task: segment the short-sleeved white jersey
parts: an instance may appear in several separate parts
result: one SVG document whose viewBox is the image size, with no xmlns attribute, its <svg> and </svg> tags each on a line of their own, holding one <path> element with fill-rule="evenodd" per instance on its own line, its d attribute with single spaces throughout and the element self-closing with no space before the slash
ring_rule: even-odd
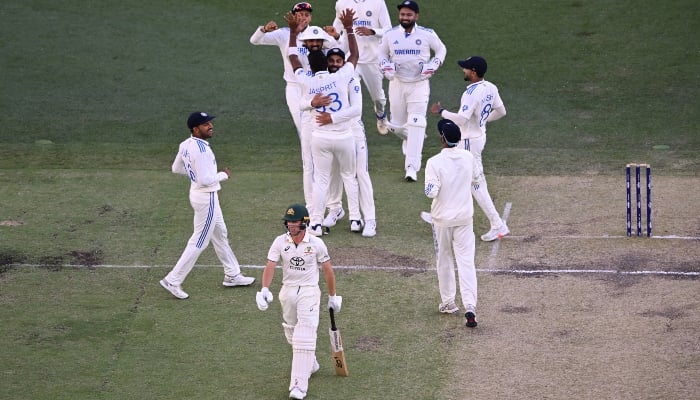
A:
<svg viewBox="0 0 700 400">
<path fill-rule="evenodd" d="M 407 33 L 401 25 L 398 25 L 385 32 L 379 47 L 379 55 L 380 59 L 387 59 L 394 63 L 396 71 L 395 78 L 403 82 L 416 82 L 425 79 L 421 74 L 422 65 L 431 59 L 431 49 L 434 54 L 434 58 L 438 59 L 442 65 L 446 56 L 447 49 L 436 33 L 431 29 L 415 25 L 411 33 Z"/>
<path fill-rule="evenodd" d="M 191 182 L 190 190 L 198 192 L 213 192 L 221 189 L 220 182 L 228 179 L 228 175 L 224 172 L 217 172 L 217 163 L 213 152 L 210 147 L 209 143 L 205 140 L 193 136 L 180 143 L 178 153 L 171 167 L 172 172 L 188 176 Z"/>
<path fill-rule="evenodd" d="M 480 137 L 486 133 L 487 119 L 492 109 L 503 107 L 503 102 L 499 94 L 498 89 L 494 84 L 485 80 L 469 84 L 461 98 L 460 105 L 460 109 L 457 114 L 466 119 L 466 124 L 460 124 L 460 119 L 456 119 L 456 122 L 460 128 L 462 135 L 462 139 L 468 139 Z"/>
<path fill-rule="evenodd" d="M 307 72 L 301 68 L 295 71 L 304 92 L 304 98 L 309 99 L 319 92 L 332 98 L 332 102 L 329 106 L 317 107 L 311 111 L 311 117 L 314 131 L 320 132 L 339 133 L 348 133 L 352 122 L 350 119 L 325 125 L 318 125 L 313 117 L 315 113 L 322 112 L 326 112 L 333 114 L 340 112 L 347 108 L 352 106 L 349 93 L 351 89 L 350 82 L 355 78 L 355 71 L 353 63 L 347 63 L 336 72 L 332 74 L 327 71 L 320 71 L 312 76 L 308 76 Z M 355 80 L 357 83 L 351 86 L 359 92 L 359 81 Z"/>
<path fill-rule="evenodd" d="M 305 286 L 314 286 L 318 285 L 319 279 L 319 271 L 322 264 L 330 259 L 326 245 L 321 239 L 306 232 L 304 238 L 297 246 L 294 242 L 288 232 L 277 237 L 273 242 L 268 252 L 267 259 L 273 262 L 277 263 L 281 262 L 283 273 L 282 285 Z"/>
<path fill-rule="evenodd" d="M 356 19 L 352 24 L 356 27 L 365 27 L 373 30 L 376 34 L 372 36 L 366 36 L 356 35 L 359 51 L 359 57 L 358 64 L 379 63 L 378 50 L 379 44 L 384 32 L 392 27 L 390 17 L 384 0 L 338 0 L 335 7 L 336 15 L 333 25 L 337 32 L 341 32 L 344 29 L 339 17 L 342 11 L 349 8 L 354 10 Z M 344 33 L 341 39 L 344 50 L 347 50 L 347 37 Z"/>
<path fill-rule="evenodd" d="M 425 192 L 426 196 L 433 199 L 431 207 L 431 215 L 433 223 L 440 226 L 457 226 L 471 223 L 473 216 L 473 204 L 471 190 L 472 183 L 479 169 L 473 156 L 469 151 L 456 147 L 452 148 L 443 148 L 440 153 L 428 159 L 425 169 Z"/>
</svg>

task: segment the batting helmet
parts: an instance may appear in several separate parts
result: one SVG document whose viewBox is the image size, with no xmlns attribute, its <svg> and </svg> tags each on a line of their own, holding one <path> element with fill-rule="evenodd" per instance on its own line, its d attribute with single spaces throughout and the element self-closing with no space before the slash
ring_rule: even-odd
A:
<svg viewBox="0 0 700 400">
<path fill-rule="evenodd" d="M 309 214 L 307 209 L 305 206 L 298 204 L 293 204 L 288 207 L 283 218 L 284 221 L 298 221 L 309 222 Z"/>
</svg>

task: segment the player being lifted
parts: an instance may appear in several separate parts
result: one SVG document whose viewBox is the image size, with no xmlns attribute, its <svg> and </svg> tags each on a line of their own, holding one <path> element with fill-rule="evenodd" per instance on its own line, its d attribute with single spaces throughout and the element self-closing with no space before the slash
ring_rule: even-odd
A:
<svg viewBox="0 0 700 400">
<path fill-rule="evenodd" d="M 402 147 L 405 157 L 405 179 L 409 182 L 415 182 L 421 166 L 423 145 L 427 123 L 426 116 L 430 93 L 429 79 L 437 70 L 444 61 L 446 54 L 446 47 L 433 30 L 417 25 L 419 14 L 419 5 L 411 0 L 406 0 L 397 6 L 399 13 L 399 25 L 385 32 L 379 48 L 382 72 L 389 81 L 390 124 L 401 128 L 394 131 L 403 140 Z M 431 59 L 431 50 L 434 55 Z"/>
</svg>

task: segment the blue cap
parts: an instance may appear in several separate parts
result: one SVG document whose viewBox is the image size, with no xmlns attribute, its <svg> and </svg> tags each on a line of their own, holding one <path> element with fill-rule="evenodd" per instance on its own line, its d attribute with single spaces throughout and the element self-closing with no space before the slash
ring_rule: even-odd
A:
<svg viewBox="0 0 700 400">
<path fill-rule="evenodd" d="M 454 147 L 458 144 L 461 139 L 461 131 L 459 127 L 451 120 L 447 119 L 441 119 L 437 125 L 438 130 L 441 136 L 445 138 L 445 140 L 449 147 Z"/>
<path fill-rule="evenodd" d="M 203 112 L 195 112 L 189 115 L 187 122 L 187 125 L 190 130 L 195 127 L 210 121 L 216 117 Z"/>
</svg>

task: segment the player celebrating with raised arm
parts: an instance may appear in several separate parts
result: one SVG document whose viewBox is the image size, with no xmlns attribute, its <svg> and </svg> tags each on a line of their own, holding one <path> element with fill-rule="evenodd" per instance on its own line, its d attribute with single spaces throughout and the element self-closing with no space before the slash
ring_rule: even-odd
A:
<svg viewBox="0 0 700 400">
<path fill-rule="evenodd" d="M 328 187 L 333 163 L 337 162 L 339 172 L 342 178 L 348 198 L 349 215 L 351 220 L 361 220 L 358 202 L 358 185 L 356 175 L 355 143 L 352 135 L 351 126 L 353 119 L 329 123 L 328 118 L 332 119 L 331 115 L 352 106 L 348 94 L 350 83 L 355 78 L 355 68 L 358 58 L 357 44 L 354 35 L 352 23 L 354 16 L 353 10 L 347 8 L 340 17 L 349 38 L 350 55 L 347 63 L 334 74 L 329 74 L 326 56 L 321 50 L 314 50 L 307 53 L 312 76 L 303 69 L 294 46 L 298 39 L 304 40 L 306 32 L 297 38 L 300 25 L 297 17 L 291 14 L 286 16 L 290 29 L 289 58 L 296 75 L 302 85 L 306 98 L 319 95 L 328 96 L 333 100 L 329 103 L 316 104 L 314 99 L 310 100 L 312 106 L 316 107 L 312 112 L 314 119 L 311 134 L 311 149 L 314 166 L 313 207 L 311 211 L 311 226 L 309 232 L 318 236 L 322 234 L 323 215 L 326 207 Z"/>
<path fill-rule="evenodd" d="M 466 327 L 476 327 L 477 280 L 475 266 L 475 240 L 473 228 L 473 203 L 469 188 L 476 177 L 477 165 L 472 154 L 465 150 L 458 148 L 461 136 L 460 130 L 454 122 L 444 119 L 438 122 L 438 130 L 441 136 L 442 149 L 438 154 L 427 160 L 425 172 L 425 195 L 432 199 L 431 211 L 436 250 L 438 283 L 441 300 L 439 311 L 443 313 L 455 313 L 460 311 L 455 302 L 456 290 L 454 264 L 456 260 L 460 293 L 465 310 Z"/>
<path fill-rule="evenodd" d="M 283 327 L 288 343 L 292 346 L 293 354 L 289 389 L 291 399 L 303 399 L 307 395 L 309 377 L 320 368 L 315 356 L 321 294 L 319 283 L 319 269 L 322 269 L 328 292 L 328 308 L 332 308 L 336 313 L 341 311 L 342 297 L 337 295 L 335 277 L 326 245 L 321 239 L 308 234 L 306 228 L 309 221 L 308 211 L 303 205 L 295 204 L 288 207 L 283 217 L 287 233 L 279 236 L 274 240 L 268 252 L 267 261 L 262 277 L 262 290 L 255 295 L 258 308 L 265 311 L 273 300 L 273 296 L 269 288 L 272 283 L 277 263 L 281 260 L 283 277 L 279 298 L 282 307 Z"/>
<path fill-rule="evenodd" d="M 426 115 L 428 107 L 430 92 L 429 78 L 433 75 L 444 61 L 446 54 L 446 47 L 433 30 L 416 25 L 419 15 L 419 6 L 415 1 L 407 0 L 397 6 L 399 13 L 399 25 L 385 32 L 379 47 L 381 68 L 386 78 L 390 80 L 389 87 L 390 120 L 392 126 L 399 126 L 401 133 L 394 131 L 403 141 L 402 146 L 405 157 L 405 179 L 409 182 L 416 182 L 417 174 L 421 167 L 423 143 L 427 124 Z M 431 59 L 431 51 L 435 54 Z"/>
<path fill-rule="evenodd" d="M 355 11 L 354 30 L 356 34 L 360 56 L 356 69 L 357 73 L 362 80 L 373 102 L 373 108 L 376 116 L 378 133 L 385 136 L 388 132 L 386 121 L 386 98 L 383 87 L 383 77 L 379 68 L 378 47 L 385 30 L 391 28 L 391 22 L 385 2 L 381 0 L 338 0 L 335 5 L 336 17 L 333 23 L 333 31 L 337 32 L 335 39 L 339 40 L 343 34 L 340 18 L 341 12 L 347 8 L 351 8 Z"/>
<path fill-rule="evenodd" d="M 299 99 L 302 97 L 301 88 L 298 84 L 292 68 L 287 58 L 289 38 L 289 31 L 286 27 L 279 29 L 275 21 L 270 21 L 263 26 L 259 26 L 255 31 L 250 38 L 250 43 L 254 45 L 271 45 L 279 47 L 283 59 L 284 71 L 283 77 L 286 82 L 285 96 L 289 111 L 292 117 L 299 136 L 301 136 L 301 118 L 299 104 Z M 297 16 L 300 24 L 301 32 L 311 23 L 313 10 L 310 3 L 306 2 L 295 3 L 290 12 Z M 299 53 L 300 62 L 307 67 L 306 57 L 308 50 L 299 43 L 296 47 Z"/>
<path fill-rule="evenodd" d="M 192 136 L 180 144 L 178 153 L 172 165 L 171 172 L 187 176 L 190 180 L 189 200 L 194 212 L 194 231 L 174 268 L 159 283 L 174 296 L 184 300 L 190 296 L 182 289 L 181 285 L 194 266 L 199 256 L 212 240 L 217 256 L 223 265 L 225 274 L 223 285 L 228 287 L 251 285 L 256 278 L 242 276 L 238 262 L 228 242 L 227 229 L 219 203 L 218 192 L 221 188 L 220 182 L 227 180 L 231 173 L 227 167 L 218 172 L 215 156 L 207 140 L 213 136 L 214 131 L 212 121 L 216 117 L 203 112 L 194 112 L 188 117 L 187 124 Z"/>
<path fill-rule="evenodd" d="M 460 110 L 455 113 L 445 110 L 438 101 L 431 106 L 431 112 L 453 121 L 461 128 L 461 147 L 471 152 L 477 162 L 477 179 L 472 185 L 471 193 L 490 221 L 490 230 L 480 237 L 482 241 L 491 241 L 501 238 L 510 233 L 506 223 L 500 216 L 489 193 L 485 176 L 483 172 L 482 153 L 486 143 L 486 123 L 497 120 L 506 115 L 506 109 L 495 84 L 483 79 L 487 69 L 486 59 L 478 56 L 474 56 L 458 61 L 458 65 L 463 69 L 465 81 L 469 82 L 461 98 Z"/>
</svg>

